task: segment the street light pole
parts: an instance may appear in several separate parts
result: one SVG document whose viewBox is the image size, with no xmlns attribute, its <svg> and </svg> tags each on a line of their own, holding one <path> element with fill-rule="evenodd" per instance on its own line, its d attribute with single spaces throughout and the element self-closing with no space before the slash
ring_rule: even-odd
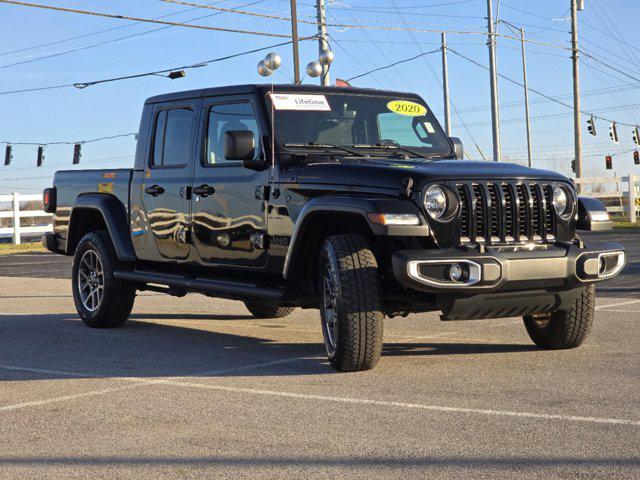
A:
<svg viewBox="0 0 640 480">
<path fill-rule="evenodd" d="M 299 48 L 298 24 L 297 15 L 297 4 L 296 0 L 290 0 L 291 8 L 291 15 L 292 37 L 293 56 L 294 70 L 294 83 L 298 86 L 301 82 L 300 71 Z"/>
<path fill-rule="evenodd" d="M 327 40 L 326 15 L 325 1 L 323 0 L 316 0 L 318 30 L 319 56 L 328 51 L 329 51 L 329 46 Z M 321 85 L 326 86 L 330 85 L 329 69 L 329 65 L 324 65 L 320 79 L 321 81 Z"/>
<path fill-rule="evenodd" d="M 532 168 L 532 149 L 531 130 L 531 126 L 529 104 L 529 99 L 528 78 L 527 74 L 526 51 L 525 36 L 524 29 L 520 28 L 523 70 L 524 99 L 525 101 L 526 130 L 527 138 L 528 166 Z"/>
<path fill-rule="evenodd" d="M 445 128 L 446 135 L 451 137 L 451 121 L 449 93 L 448 71 L 447 52 L 447 48 L 446 33 L 441 33 L 442 49 L 442 67 L 443 71 L 442 75 L 443 87 L 443 93 Z"/>
<path fill-rule="evenodd" d="M 574 132 L 575 154 L 575 169 L 576 178 L 582 178 L 582 146 L 581 123 L 581 109 L 580 88 L 579 65 L 578 30 L 578 23 L 577 14 L 579 6 L 577 0 L 571 0 L 572 34 L 572 52 L 573 74 L 574 111 Z M 580 189 L 580 183 L 577 188 Z"/>
<path fill-rule="evenodd" d="M 487 0 L 488 43 L 489 50 L 490 70 L 491 94 L 492 124 L 493 152 L 493 157 L 494 161 L 501 161 L 501 141 L 500 128 L 499 109 L 498 86 L 496 58 L 495 43 L 496 45 L 493 17 L 493 13 L 492 0 Z"/>
</svg>

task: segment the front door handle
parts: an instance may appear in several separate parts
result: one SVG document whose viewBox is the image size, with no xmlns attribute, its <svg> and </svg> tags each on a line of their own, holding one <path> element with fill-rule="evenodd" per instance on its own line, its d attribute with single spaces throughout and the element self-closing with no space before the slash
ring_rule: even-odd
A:
<svg viewBox="0 0 640 480">
<path fill-rule="evenodd" d="M 154 186 L 147 187 L 145 190 L 146 193 L 155 197 L 160 195 L 164 193 L 165 192 L 164 188 L 158 185 L 152 185 Z"/>
<path fill-rule="evenodd" d="M 215 193 L 215 188 L 211 186 L 205 184 L 198 187 L 193 188 L 193 192 L 194 194 L 202 197 L 206 197 Z"/>
</svg>

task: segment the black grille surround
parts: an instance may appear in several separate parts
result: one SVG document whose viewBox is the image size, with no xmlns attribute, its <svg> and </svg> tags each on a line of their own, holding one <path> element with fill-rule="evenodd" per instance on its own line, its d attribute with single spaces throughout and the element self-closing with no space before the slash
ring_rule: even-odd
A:
<svg viewBox="0 0 640 480">
<path fill-rule="evenodd" d="M 565 241 L 573 236 L 573 218 L 565 222 L 557 216 L 552 202 L 554 185 L 558 182 L 520 180 L 516 181 L 448 181 L 446 185 L 457 193 L 460 203 L 458 218 L 459 236 L 459 245 L 479 244 L 492 245 L 502 245 L 536 243 L 554 243 L 560 236 Z"/>
</svg>

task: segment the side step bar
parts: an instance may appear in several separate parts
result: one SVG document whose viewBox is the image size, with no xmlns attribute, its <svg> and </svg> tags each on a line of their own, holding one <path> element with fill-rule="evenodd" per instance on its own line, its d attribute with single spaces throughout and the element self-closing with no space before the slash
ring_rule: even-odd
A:
<svg viewBox="0 0 640 480">
<path fill-rule="evenodd" d="M 114 276 L 120 279 L 137 283 L 167 285 L 165 286 L 196 292 L 208 293 L 216 295 L 246 298 L 257 298 L 278 301 L 282 300 L 287 290 L 282 287 L 276 287 L 262 286 L 248 283 L 211 279 L 183 277 L 150 272 L 136 271 L 115 271 Z"/>
</svg>

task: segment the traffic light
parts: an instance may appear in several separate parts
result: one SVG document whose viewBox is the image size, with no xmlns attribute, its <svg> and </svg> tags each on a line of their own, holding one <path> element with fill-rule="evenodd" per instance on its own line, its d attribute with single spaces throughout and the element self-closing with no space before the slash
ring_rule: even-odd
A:
<svg viewBox="0 0 640 480">
<path fill-rule="evenodd" d="M 636 165 L 640 165 L 640 151 L 636 150 L 633 155 L 634 159 L 634 164 Z"/>
<path fill-rule="evenodd" d="M 595 122 L 595 118 L 592 116 L 588 121 L 588 131 L 591 135 L 596 136 L 597 134 Z"/>
<path fill-rule="evenodd" d="M 81 155 L 81 144 L 77 142 L 74 146 L 73 160 L 73 164 L 76 165 L 80 163 Z"/>
<path fill-rule="evenodd" d="M 633 140 L 636 145 L 640 145 L 640 127 L 636 127 L 633 132 Z"/>
<path fill-rule="evenodd" d="M 7 144 L 5 152 L 5 157 L 4 164 L 5 166 L 9 166 L 11 163 L 13 157 L 12 152 L 12 146 L 9 144 Z"/>
<path fill-rule="evenodd" d="M 44 151 L 44 146 L 39 146 L 37 152 L 37 167 L 42 167 L 45 158 Z"/>
<path fill-rule="evenodd" d="M 577 160 L 573 159 L 571 164 L 571 168 L 573 173 L 576 173 L 576 161 Z"/>
<path fill-rule="evenodd" d="M 607 156 L 605 157 L 606 163 L 606 169 L 608 170 L 612 170 L 613 166 L 612 165 L 612 156 Z"/>
<path fill-rule="evenodd" d="M 615 122 L 612 122 L 610 126 L 610 132 L 609 132 L 611 140 L 615 143 L 619 143 L 619 139 L 617 130 L 617 126 Z"/>
</svg>

